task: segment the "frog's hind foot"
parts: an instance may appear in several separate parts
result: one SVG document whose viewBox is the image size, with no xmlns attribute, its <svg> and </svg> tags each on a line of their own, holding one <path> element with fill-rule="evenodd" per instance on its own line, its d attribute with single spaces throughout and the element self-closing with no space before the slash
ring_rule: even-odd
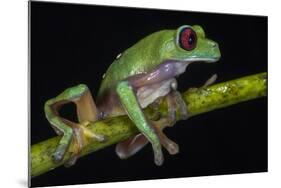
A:
<svg viewBox="0 0 281 188">
<path fill-rule="evenodd" d="M 71 155 L 70 157 L 64 164 L 65 167 L 69 167 L 74 165 L 79 157 L 80 157 L 82 151 L 84 147 L 86 147 L 92 140 L 96 140 L 100 142 L 104 142 L 105 141 L 105 137 L 101 135 L 93 133 L 93 132 L 86 127 L 87 126 L 89 122 L 85 122 L 81 124 L 73 123 L 69 121 L 68 122 L 68 126 L 69 124 L 72 128 L 73 132 L 73 137 L 72 142 L 68 151 L 72 154 Z"/>
</svg>

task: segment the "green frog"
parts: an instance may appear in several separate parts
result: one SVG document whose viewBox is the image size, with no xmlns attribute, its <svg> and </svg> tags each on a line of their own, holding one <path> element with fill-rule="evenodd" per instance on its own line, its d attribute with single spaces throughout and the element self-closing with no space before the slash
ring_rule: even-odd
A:
<svg viewBox="0 0 281 188">
<path fill-rule="evenodd" d="M 154 161 L 156 165 L 162 165 L 164 160 L 162 146 L 172 155 L 178 153 L 179 149 L 178 145 L 163 133 L 163 129 L 168 126 L 173 126 L 175 122 L 175 113 L 178 108 L 180 112 L 180 119 L 184 119 L 188 118 L 188 114 L 186 106 L 180 94 L 177 90 L 177 84 L 176 77 L 185 72 L 188 65 L 194 62 L 203 62 L 212 63 L 217 62 L 220 58 L 220 52 L 218 44 L 214 41 L 206 38 L 205 33 L 202 27 L 198 25 L 184 25 L 176 29 L 164 30 L 153 33 L 138 41 L 137 43 L 118 55 L 103 76 L 99 91 L 95 102 L 88 87 L 83 83 L 67 89 L 56 97 L 51 99 L 46 102 L 44 108 L 46 117 L 58 135 L 63 135 L 53 155 L 54 162 L 61 162 L 64 158 L 65 153 L 70 150 L 72 154 L 69 160 L 65 162 L 66 167 L 74 164 L 79 157 L 82 149 L 94 139 L 101 142 L 106 141 L 105 137 L 90 131 L 87 127 L 87 122 L 93 122 L 110 117 L 123 115 L 127 114 L 141 133 L 125 141 L 118 143 L 116 147 L 116 153 L 122 159 L 128 158 L 136 153 L 148 143 L 151 143 L 154 154 Z M 150 119 L 144 115 L 143 109 L 149 105 L 156 102 L 158 98 L 166 96 L 168 107 L 168 115 L 157 120 Z M 78 122 L 71 121 L 60 116 L 59 110 L 64 104 L 74 102 L 77 110 Z M 207 81 L 205 85 L 208 85 L 214 82 L 216 74 Z"/>
</svg>

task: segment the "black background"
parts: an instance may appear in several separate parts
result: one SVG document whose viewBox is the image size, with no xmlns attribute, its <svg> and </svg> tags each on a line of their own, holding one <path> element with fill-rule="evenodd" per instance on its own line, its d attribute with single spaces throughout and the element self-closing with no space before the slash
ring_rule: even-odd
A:
<svg viewBox="0 0 281 188">
<path fill-rule="evenodd" d="M 222 57 L 218 63 L 214 64 L 195 63 L 190 65 L 185 73 L 178 78 L 179 90 L 184 91 L 189 87 L 200 86 L 214 73 L 218 74 L 218 82 L 226 81 L 248 75 L 267 71 L 267 17 L 217 14 L 129 8 L 79 5 L 39 2 L 31 2 L 31 145 L 56 135 L 45 118 L 43 107 L 45 101 L 55 96 L 68 87 L 81 83 L 87 84 L 95 98 L 103 74 L 117 55 L 147 35 L 162 29 L 174 29 L 185 24 L 189 25 L 198 24 L 203 27 L 208 37 L 218 42 L 220 46 Z M 154 164 L 151 146 L 146 146 L 141 152 L 126 160 L 120 160 L 114 152 L 114 145 L 82 158 L 72 168 L 59 167 L 54 170 L 32 179 L 32 186 L 45 186 L 71 184 L 168 178 L 255 172 L 262 172 L 267 171 L 267 98 L 261 98 L 193 117 L 188 120 L 178 122 L 175 127 L 165 130 L 168 136 L 180 145 L 180 153 L 174 156 L 169 155 L 165 150 L 165 161 L 163 166 L 159 167 Z M 63 110 L 63 115 L 75 120 L 75 105 L 68 105 Z"/>
</svg>

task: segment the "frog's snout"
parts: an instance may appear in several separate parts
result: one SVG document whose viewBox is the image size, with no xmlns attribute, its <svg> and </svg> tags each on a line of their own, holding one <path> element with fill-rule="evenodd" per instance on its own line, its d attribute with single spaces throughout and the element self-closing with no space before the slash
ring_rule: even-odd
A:
<svg viewBox="0 0 281 188">
<path fill-rule="evenodd" d="M 211 48 L 211 52 L 213 57 L 211 57 L 215 60 L 212 62 L 214 62 L 218 61 L 221 57 L 221 55 L 218 43 L 214 41 L 213 40 L 211 46 L 210 44 Z"/>
</svg>

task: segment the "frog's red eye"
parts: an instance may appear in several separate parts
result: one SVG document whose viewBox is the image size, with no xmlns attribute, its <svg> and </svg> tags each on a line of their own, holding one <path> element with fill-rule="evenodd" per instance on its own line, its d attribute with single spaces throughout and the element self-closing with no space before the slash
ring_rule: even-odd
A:
<svg viewBox="0 0 281 188">
<path fill-rule="evenodd" d="M 196 33 L 195 33 L 193 29 L 189 28 L 186 28 L 182 29 L 182 30 L 179 35 L 179 43 L 180 47 L 188 51 L 189 51 L 195 48 L 196 47 L 197 39 Z"/>
</svg>

